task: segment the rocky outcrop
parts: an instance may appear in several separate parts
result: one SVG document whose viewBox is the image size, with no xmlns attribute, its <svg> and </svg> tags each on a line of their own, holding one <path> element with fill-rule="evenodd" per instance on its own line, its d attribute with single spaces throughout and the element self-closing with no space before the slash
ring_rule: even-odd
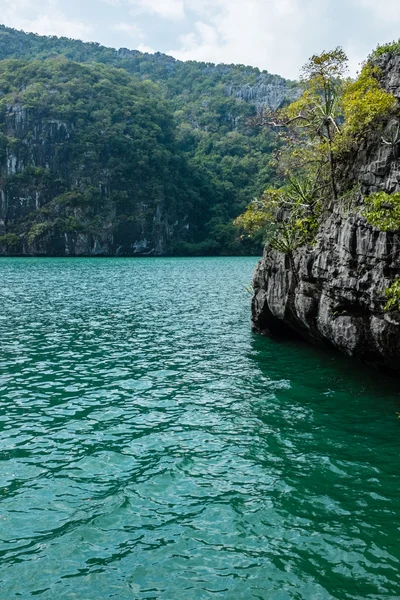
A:
<svg viewBox="0 0 400 600">
<path fill-rule="evenodd" d="M 258 245 L 240 245 L 230 222 L 268 174 L 260 148 L 272 151 L 277 138 L 261 139 L 248 125 L 248 118 L 268 107 L 275 109 L 298 92 L 298 84 L 249 66 L 218 64 L 192 61 L 184 62 L 160 53 L 150 54 L 124 48 L 118 50 L 67 38 L 45 37 L 0 26 L 0 209 L 0 254 L 39 255 L 147 255 L 258 252 Z M 261 180 L 253 175 L 260 170 Z"/>
<path fill-rule="evenodd" d="M 159 198 L 133 202 L 128 209 L 120 208 L 113 198 L 113 178 L 106 164 L 102 169 L 84 167 L 85 154 L 81 153 L 74 159 L 76 128 L 72 121 L 64 121 L 46 116 L 17 103 L 8 106 L 2 117 L 3 130 L 7 136 L 7 142 L 0 157 L 0 255 L 48 256 L 161 256 L 169 253 L 172 243 L 177 239 L 184 239 L 189 226 L 188 217 L 185 212 L 169 207 L 161 191 Z M 96 195 L 95 202 L 77 201 L 73 194 L 91 188 Z"/>
<path fill-rule="evenodd" d="M 226 93 L 229 95 L 244 101 L 254 106 L 256 110 L 257 114 L 262 114 L 267 107 L 275 111 L 282 106 L 285 102 L 297 99 L 301 95 L 301 90 L 298 84 L 291 86 L 287 80 L 265 73 L 259 73 L 255 83 L 248 83 L 241 85 L 237 85 L 231 84 L 226 86 Z"/>
<path fill-rule="evenodd" d="M 351 201 L 339 201 L 326 210 L 314 247 L 302 247 L 289 257 L 267 247 L 255 273 L 252 312 L 253 329 L 259 333 L 280 336 L 300 336 L 314 343 L 330 345 L 350 356 L 356 357 L 375 367 L 399 373 L 400 363 L 400 313 L 385 311 L 385 290 L 400 273 L 400 232 L 381 232 L 370 225 L 363 216 L 363 198 L 373 192 L 382 190 L 389 193 L 400 191 L 400 160 L 392 148 L 381 143 L 381 137 L 377 136 L 363 144 L 344 170 L 347 180 L 358 185 Z M 383 84 L 388 89 L 400 97 L 400 57 L 387 56 L 380 60 L 384 73 Z"/>
<path fill-rule="evenodd" d="M 300 250 L 295 254 L 292 266 L 287 256 L 267 249 L 259 264 L 254 278 L 253 323 L 255 331 L 266 334 L 289 335 L 296 333 L 312 342 L 330 344 L 348 355 L 357 357 L 366 362 L 393 370 L 400 367 L 400 315 L 384 312 L 385 297 L 384 291 L 393 280 L 395 274 L 400 272 L 400 235 L 376 231 L 358 214 L 348 214 L 336 208 L 325 222 L 318 236 L 315 247 Z"/>
</svg>

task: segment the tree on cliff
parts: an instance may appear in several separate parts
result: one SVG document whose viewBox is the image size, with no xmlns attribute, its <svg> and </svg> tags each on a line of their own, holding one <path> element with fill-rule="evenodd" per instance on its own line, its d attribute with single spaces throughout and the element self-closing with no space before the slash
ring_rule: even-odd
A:
<svg viewBox="0 0 400 600">
<path fill-rule="evenodd" d="M 301 82 L 305 89 L 300 99 L 290 105 L 287 110 L 282 111 L 283 122 L 287 127 L 301 129 L 309 139 L 317 141 L 322 160 L 327 156 L 329 167 L 329 173 L 333 198 L 337 199 L 336 167 L 333 147 L 335 135 L 340 132 L 340 123 L 342 116 L 343 77 L 347 69 L 347 56 L 341 48 L 337 47 L 334 51 L 324 52 L 319 55 L 313 55 L 303 67 L 301 74 Z"/>
<path fill-rule="evenodd" d="M 273 249 L 290 254 L 298 247 L 311 241 L 317 229 L 322 198 L 329 186 L 333 197 L 337 200 L 336 168 L 333 145 L 336 134 L 340 132 L 340 125 L 342 118 L 341 102 L 343 87 L 343 79 L 347 66 L 347 58 L 341 47 L 335 50 L 312 56 L 301 71 L 301 83 L 303 87 L 303 93 L 299 99 L 283 109 L 275 112 L 267 111 L 258 124 L 279 130 L 283 144 L 276 159 L 276 167 L 286 182 L 284 186 L 278 190 L 272 189 L 266 190 L 261 198 L 253 201 L 245 212 L 234 223 L 248 234 L 253 235 L 260 227 L 264 231 Z"/>
<path fill-rule="evenodd" d="M 346 80 L 344 76 L 347 69 L 347 58 L 341 47 L 331 51 L 312 56 L 302 69 L 301 80 L 304 90 L 301 97 L 287 107 L 274 113 L 266 113 L 258 124 L 280 130 L 283 143 L 276 159 L 277 168 L 286 183 L 282 188 L 266 190 L 261 198 L 253 201 L 245 212 L 234 222 L 248 235 L 253 235 L 261 229 L 271 248 L 290 255 L 297 247 L 311 242 L 318 230 L 323 209 L 330 205 L 329 200 L 337 201 L 339 196 L 337 176 L 338 161 L 360 143 L 363 138 L 381 127 L 398 105 L 393 95 L 382 89 L 379 80 L 380 73 L 376 66 L 366 63 L 356 81 Z"/>
</svg>

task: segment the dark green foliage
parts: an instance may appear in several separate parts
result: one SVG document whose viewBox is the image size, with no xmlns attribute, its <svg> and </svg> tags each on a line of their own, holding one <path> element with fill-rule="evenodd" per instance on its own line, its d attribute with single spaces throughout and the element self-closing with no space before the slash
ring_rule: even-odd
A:
<svg viewBox="0 0 400 600">
<path fill-rule="evenodd" d="M 365 198 L 364 202 L 366 207 L 363 213 L 363 215 L 369 223 L 381 231 L 400 231 L 400 193 L 396 192 L 391 194 L 382 191 L 380 192 L 376 192 Z"/>
<path fill-rule="evenodd" d="M 0 236 L 0 249 L 11 252 L 16 251 L 19 245 L 20 241 L 20 239 L 18 235 L 11 233 L 3 235 Z"/>
<path fill-rule="evenodd" d="M 130 215 L 143 216 L 143 221 L 151 219 L 159 205 L 175 218 L 207 213 L 201 174 L 197 175 L 202 185 L 196 185 L 196 173 L 178 147 L 175 126 L 171 112 L 153 84 L 136 82 L 127 72 L 102 65 L 82 65 L 59 58 L 45 61 L 8 60 L 0 62 L 0 89 L 4 91 L 0 103 L 1 124 L 5 143 L 19 164 L 27 164 L 33 157 L 36 167 L 29 166 L 3 178 L 3 187 L 9 198 L 20 197 L 25 189 L 34 190 L 49 201 L 27 215 L 24 224 L 19 226 L 21 233 L 25 232 L 29 243 L 58 232 L 95 232 L 105 226 L 101 219 L 117 221 L 121 227 Z M 51 138 L 50 146 L 46 148 L 47 138 Z M 7 137 L 11 130 L 16 138 Z M 196 240 L 196 226 L 192 234 Z M 15 118 L 14 109 L 20 112 Z M 48 164 L 50 156 L 54 164 Z"/>
<path fill-rule="evenodd" d="M 189 252 L 192 244 L 196 254 L 199 246 L 213 249 L 212 253 L 236 253 L 257 251 L 259 244 L 242 244 L 231 222 L 243 210 L 251 197 L 261 194 L 267 184 L 280 183 L 269 163 L 271 153 L 277 144 L 275 133 L 249 126 L 247 119 L 255 114 L 255 108 L 241 97 L 241 91 L 261 78 L 263 84 L 274 84 L 288 90 L 296 85 L 279 77 L 242 65 L 216 65 L 191 61 L 184 63 L 159 53 L 153 55 L 122 49 L 117 51 L 94 43 L 28 34 L 0 26 L 0 59 L 19 59 L 12 63 L 6 61 L 1 68 L 1 89 L 6 95 L 3 104 L 2 115 L 6 103 L 23 101 L 24 106 L 32 113 L 39 110 L 43 117 L 69 123 L 74 131 L 73 149 L 58 148 L 58 162 L 68 166 L 70 173 L 85 158 L 80 167 L 81 192 L 95 177 L 101 188 L 109 183 L 104 174 L 105 167 L 113 173 L 112 200 L 117 203 L 119 212 L 130 215 L 132 199 L 132 170 L 136 173 L 135 203 L 160 195 L 179 208 L 181 213 L 190 215 L 190 238 L 178 243 Z M 52 194 L 59 196 L 70 190 L 65 174 Z M 104 198 L 98 187 L 91 200 L 100 208 Z M 133 94 L 138 98 L 133 107 L 127 99 Z M 5 147 L 0 137 L 0 160 Z M 71 60 L 91 65 L 78 65 Z M 184 187 L 178 182 L 186 179 Z M 17 185 L 13 179 L 8 185 Z M 8 146 L 13 143 L 9 135 Z"/>
<path fill-rule="evenodd" d="M 396 311 L 400 312 L 400 278 L 396 276 L 396 278 L 390 287 L 388 287 L 385 291 L 387 302 L 385 306 L 385 311 Z"/>
<path fill-rule="evenodd" d="M 378 46 L 373 52 L 370 56 L 369 58 L 373 60 L 373 59 L 378 58 L 383 55 L 388 53 L 393 54 L 400 54 L 400 40 L 396 41 L 393 41 L 393 42 L 382 45 L 378 45 Z"/>
</svg>

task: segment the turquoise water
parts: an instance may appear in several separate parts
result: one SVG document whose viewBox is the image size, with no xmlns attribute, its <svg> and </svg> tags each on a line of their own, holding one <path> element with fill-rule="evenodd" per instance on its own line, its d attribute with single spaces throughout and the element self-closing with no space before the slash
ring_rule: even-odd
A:
<svg viewBox="0 0 400 600">
<path fill-rule="evenodd" d="M 0 599 L 5 600 L 37 597 L 43 600 L 207 600 L 304 600 L 400 598 L 400 509 L 399 476 L 400 432 L 398 383 L 345 359 L 299 343 L 280 343 L 251 334 L 249 320 L 250 298 L 243 288 L 250 282 L 256 259 L 244 258 L 191 259 L 0 259 Z"/>
</svg>

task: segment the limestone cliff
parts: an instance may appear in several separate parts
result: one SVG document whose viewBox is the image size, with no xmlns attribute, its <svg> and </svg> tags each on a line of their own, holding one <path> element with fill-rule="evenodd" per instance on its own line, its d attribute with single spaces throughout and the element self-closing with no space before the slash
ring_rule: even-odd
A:
<svg viewBox="0 0 400 600">
<path fill-rule="evenodd" d="M 5 131 L 14 142 L 7 145 L 0 167 L 0 238 L 11 231 L 19 234 L 19 242 L 12 247 L 0 243 L 0 254 L 47 255 L 75 256 L 106 255 L 163 255 L 167 253 L 172 238 L 184 234 L 187 218 L 183 212 L 169 207 L 161 191 L 158 199 L 137 202 L 127 210 L 122 208 L 113 197 L 113 189 L 117 186 L 106 164 L 100 172 L 86 165 L 83 152 L 75 162 L 71 157 L 76 130 L 72 123 L 40 115 L 35 111 L 30 111 L 18 104 L 8 106 L 4 117 Z M 95 202 L 79 201 L 78 193 L 89 188 L 95 191 Z"/>
<path fill-rule="evenodd" d="M 264 71 L 256 75 L 255 82 L 249 83 L 243 83 L 240 85 L 233 83 L 226 85 L 226 93 L 244 101 L 255 107 L 257 114 L 262 114 L 267 107 L 275 111 L 282 106 L 285 102 L 294 100 L 298 98 L 301 92 L 298 85 L 294 85 L 290 88 L 290 82 L 276 76 L 272 76 Z"/>
<path fill-rule="evenodd" d="M 0 101 L 0 254 L 73 256 L 86 255 L 164 255 L 170 253 L 172 244 L 188 238 L 189 217 L 193 228 L 199 207 L 206 211 L 197 183 L 175 141 L 175 125 L 169 108 L 152 86 L 137 82 L 128 74 L 99 65 L 82 65 L 64 60 L 40 62 L 3 61 L 0 65 L 0 90 L 3 94 Z"/>
<path fill-rule="evenodd" d="M 253 327 L 256 332 L 281 336 L 299 335 L 314 343 L 330 345 L 347 354 L 374 366 L 395 372 L 400 369 L 400 314 L 396 312 L 385 312 L 385 290 L 400 273 L 400 232 L 382 232 L 370 225 L 362 215 L 364 198 L 374 191 L 385 191 L 389 193 L 400 191 L 400 159 L 397 151 L 382 143 L 381 136 L 377 134 L 364 141 L 348 162 L 342 166 L 342 175 L 348 187 L 356 186 L 351 199 L 341 199 L 327 208 L 314 245 L 298 249 L 291 258 L 267 247 L 255 273 L 252 312 Z M 378 62 L 383 72 L 382 85 L 400 100 L 400 57 L 388 54 L 381 57 Z"/>
<path fill-rule="evenodd" d="M 276 108 L 298 94 L 298 84 L 255 68 L 238 65 L 219 65 L 193 61 L 183 62 L 160 53 L 150 54 L 122 48 L 118 50 L 76 40 L 24 33 L 0 25 L 0 255 L 99 255 L 237 254 L 261 252 L 258 243 L 240 241 L 232 223 L 250 197 L 257 196 L 268 182 L 277 176 L 268 158 L 276 146 L 276 135 L 250 126 L 248 118 L 267 107 Z"/>
</svg>

